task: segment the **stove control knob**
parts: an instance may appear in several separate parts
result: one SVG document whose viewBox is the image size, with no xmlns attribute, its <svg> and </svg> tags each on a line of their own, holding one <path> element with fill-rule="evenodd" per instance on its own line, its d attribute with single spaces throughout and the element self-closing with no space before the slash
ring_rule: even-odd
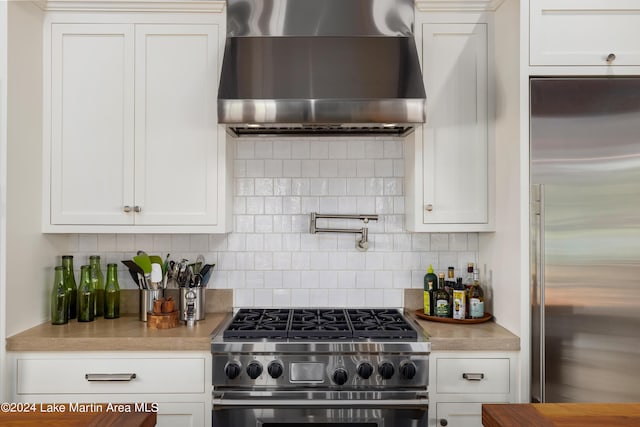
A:
<svg viewBox="0 0 640 427">
<path fill-rule="evenodd" d="M 279 378 L 283 373 L 283 366 L 280 362 L 274 361 L 268 365 L 267 369 L 270 376 L 275 379 Z"/>
<path fill-rule="evenodd" d="M 263 368 L 261 364 L 257 361 L 251 361 L 247 366 L 246 371 L 249 376 L 251 379 L 255 379 L 259 377 L 262 373 L 263 372 Z"/>
<path fill-rule="evenodd" d="M 371 363 L 365 361 L 365 362 L 360 363 L 357 367 L 357 373 L 361 378 L 366 380 L 367 379 L 373 374 L 374 370 L 373 365 L 372 367 Z"/>
<path fill-rule="evenodd" d="M 410 361 L 406 361 L 401 364 L 399 369 L 400 371 L 401 376 L 405 379 L 409 380 L 413 379 L 416 374 L 416 367 L 414 363 Z"/>
<path fill-rule="evenodd" d="M 239 376 L 241 372 L 241 368 L 239 364 L 235 362 L 229 362 L 225 367 L 225 372 L 226 376 L 230 379 L 234 379 Z"/>
<path fill-rule="evenodd" d="M 333 373 L 333 381 L 338 385 L 343 385 L 347 382 L 348 378 L 348 374 L 346 370 L 342 368 L 337 368 Z"/>
<path fill-rule="evenodd" d="M 378 367 L 378 372 L 383 379 L 387 380 L 391 378 L 394 374 L 395 370 L 393 364 L 389 362 L 382 362 Z"/>
</svg>

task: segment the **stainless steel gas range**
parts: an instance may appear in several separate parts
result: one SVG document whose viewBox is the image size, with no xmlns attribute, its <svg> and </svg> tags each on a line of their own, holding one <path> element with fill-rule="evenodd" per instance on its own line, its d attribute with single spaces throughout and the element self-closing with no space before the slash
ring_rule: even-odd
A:
<svg viewBox="0 0 640 427">
<path fill-rule="evenodd" d="M 240 309 L 221 330 L 213 335 L 211 347 L 213 358 L 213 425 L 217 427 L 239 426 L 288 427 L 301 424 L 325 427 L 357 426 L 376 427 L 426 427 L 428 418 L 428 369 L 430 344 L 413 324 L 396 309 L 310 309 Z"/>
</svg>

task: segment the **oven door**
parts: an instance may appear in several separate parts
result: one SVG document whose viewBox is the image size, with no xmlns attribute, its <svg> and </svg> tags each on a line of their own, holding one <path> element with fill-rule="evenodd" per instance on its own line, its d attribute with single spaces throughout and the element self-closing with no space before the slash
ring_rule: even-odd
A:
<svg viewBox="0 0 640 427">
<path fill-rule="evenodd" d="M 426 393 L 408 392 L 253 392 L 219 392 L 213 401 L 212 423 L 217 427 L 243 426 L 248 427 L 292 427 L 296 425 L 310 425 L 314 427 L 341 427 L 345 426 L 366 427 L 428 427 L 428 399 Z"/>
</svg>

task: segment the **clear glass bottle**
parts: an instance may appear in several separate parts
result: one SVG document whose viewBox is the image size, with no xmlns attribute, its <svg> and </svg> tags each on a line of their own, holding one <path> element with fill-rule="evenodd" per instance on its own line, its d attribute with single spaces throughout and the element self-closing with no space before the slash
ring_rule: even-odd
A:
<svg viewBox="0 0 640 427">
<path fill-rule="evenodd" d="M 107 278 L 104 293 L 104 319 L 112 319 L 119 318 L 120 310 L 120 290 L 117 275 L 117 264 L 107 264 Z"/>
<path fill-rule="evenodd" d="M 65 275 L 64 267 L 60 266 L 56 266 L 55 269 L 54 280 L 51 298 L 51 323 L 55 325 L 68 324 L 69 308 L 69 294 L 64 281 L 64 273 Z"/>
<path fill-rule="evenodd" d="M 78 290 L 78 321 L 83 322 L 89 322 L 95 320 L 95 295 L 90 272 L 91 268 L 88 264 L 81 266 L 81 275 L 80 284 Z"/>
<path fill-rule="evenodd" d="M 64 280 L 65 286 L 69 294 L 69 303 L 68 318 L 69 320 L 77 318 L 77 289 L 73 266 L 73 256 L 69 255 L 62 255 L 62 266 L 64 270 Z"/>
<path fill-rule="evenodd" d="M 94 291 L 95 305 L 94 313 L 96 317 L 103 316 L 105 302 L 104 301 L 105 290 L 104 283 L 104 277 L 101 271 L 100 262 L 100 256 L 96 255 L 92 255 L 90 258 L 90 273 Z"/>
<path fill-rule="evenodd" d="M 474 272 L 474 282 L 472 286 L 469 290 L 469 306 L 470 304 L 469 313 L 470 317 L 474 319 L 483 318 L 485 313 L 484 310 L 484 292 L 480 286 L 479 277 L 479 271 L 476 269 Z"/>
</svg>

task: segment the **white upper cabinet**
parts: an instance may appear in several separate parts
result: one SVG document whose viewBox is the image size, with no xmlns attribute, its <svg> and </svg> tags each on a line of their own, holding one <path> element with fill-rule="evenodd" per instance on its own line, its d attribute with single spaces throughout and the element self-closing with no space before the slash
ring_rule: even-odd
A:
<svg viewBox="0 0 640 427">
<path fill-rule="evenodd" d="M 45 27 L 45 41 L 50 27 L 51 50 L 45 49 L 45 106 L 43 232 L 113 232 L 160 233 L 227 232 L 230 228 L 230 172 L 225 131 L 217 122 L 216 100 L 220 60 L 224 41 L 224 28 L 215 19 L 210 22 L 182 22 L 186 19 L 150 14 L 146 19 L 138 16 L 92 13 L 91 19 L 74 17 L 67 20 L 55 15 Z M 119 20 L 123 23 L 103 23 Z M 72 22 L 81 19 L 89 22 Z"/>
<path fill-rule="evenodd" d="M 127 25 L 100 24 L 52 24 L 51 75 L 51 124 L 50 145 L 45 140 L 45 151 L 50 146 L 50 189 L 51 193 L 50 220 L 52 224 L 132 224 L 134 217 L 123 213 L 124 204 L 133 205 L 134 197 L 133 176 L 134 146 L 134 78 L 133 74 L 134 54 L 133 26 Z"/>
<path fill-rule="evenodd" d="M 640 4 L 635 0 L 530 0 L 530 65 L 535 66 L 541 65 L 562 66 L 640 66 Z"/>
<path fill-rule="evenodd" d="M 136 99 L 135 118 L 135 205 L 140 207 L 140 213 L 135 215 L 137 224 L 150 225 L 205 225 L 218 223 L 217 206 L 219 202 L 218 186 L 217 115 L 216 105 L 217 91 L 217 27 L 210 25 L 136 25 L 136 46 L 135 81 Z"/>
<path fill-rule="evenodd" d="M 421 31 L 423 74 L 427 99 L 427 123 L 408 139 L 406 158 L 407 204 L 407 228 L 412 231 L 439 232 L 491 231 L 493 226 L 492 187 L 492 142 L 489 137 L 489 76 L 487 23 L 423 23 Z"/>
</svg>

